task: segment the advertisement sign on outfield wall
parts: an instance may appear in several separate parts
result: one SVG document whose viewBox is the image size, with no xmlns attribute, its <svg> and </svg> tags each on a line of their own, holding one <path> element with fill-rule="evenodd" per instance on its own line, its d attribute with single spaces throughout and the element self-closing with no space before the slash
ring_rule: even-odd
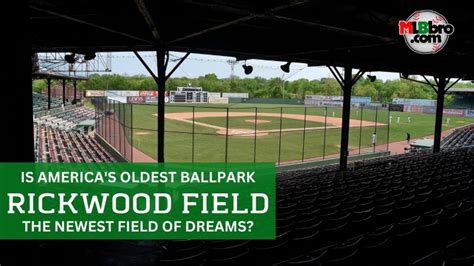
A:
<svg viewBox="0 0 474 266">
<path fill-rule="evenodd" d="M 158 97 L 152 96 L 148 96 L 144 97 L 145 99 L 145 103 L 150 104 L 154 104 L 158 103 Z M 167 96 L 166 95 L 164 99 L 166 104 L 167 103 L 169 102 L 169 97 Z"/>
<path fill-rule="evenodd" d="M 366 104 L 371 103 L 371 97 L 354 96 L 351 96 L 351 103 L 354 104 Z"/>
<path fill-rule="evenodd" d="M 139 91 L 139 96 L 145 96 L 156 97 L 158 96 L 158 92 L 156 91 Z"/>
<path fill-rule="evenodd" d="M 424 106 L 423 109 L 423 113 L 428 114 L 432 114 L 436 113 L 436 107 L 430 106 Z"/>
<path fill-rule="evenodd" d="M 158 97 L 154 96 L 146 96 L 145 98 L 144 96 L 145 102 L 146 103 L 157 103 L 158 101 Z"/>
<path fill-rule="evenodd" d="M 208 99 L 208 103 L 215 104 L 225 104 L 229 103 L 229 99 L 228 98 L 220 97 L 209 97 Z"/>
<path fill-rule="evenodd" d="M 423 111 L 423 106 L 412 106 L 411 108 L 411 112 L 418 113 L 422 113 Z"/>
<path fill-rule="evenodd" d="M 332 101 L 320 101 L 320 105 L 322 106 L 335 107 L 342 107 L 343 103 L 342 102 Z"/>
<path fill-rule="evenodd" d="M 154 104 L 158 103 L 158 97 L 150 96 L 128 96 L 127 99 L 127 103 L 136 104 Z M 165 99 L 165 103 L 168 103 L 169 101 L 169 97 L 166 96 Z"/>
<path fill-rule="evenodd" d="M 398 104 L 389 104 L 389 111 L 399 112 L 403 112 L 404 110 L 404 105 Z"/>
<path fill-rule="evenodd" d="M 305 99 L 311 100 L 326 101 L 343 101 L 343 96 L 334 96 L 316 95 L 307 95 L 306 94 Z"/>
<path fill-rule="evenodd" d="M 213 97 L 217 98 L 221 98 L 221 92 L 208 92 L 208 98 Z"/>
<path fill-rule="evenodd" d="M 127 99 L 127 103 L 138 104 L 146 103 L 145 102 L 145 97 L 141 96 L 128 96 Z"/>
<path fill-rule="evenodd" d="M 222 97 L 225 98 L 249 98 L 249 97 L 248 93 L 222 93 Z"/>
<path fill-rule="evenodd" d="M 312 106 L 316 106 L 341 107 L 343 103 L 338 101 L 331 101 L 319 100 L 308 98 L 307 97 L 304 101 L 304 104 L 307 105 Z"/>
<path fill-rule="evenodd" d="M 86 97 L 104 97 L 106 95 L 105 91 L 101 90 L 87 90 L 86 93 Z"/>
<path fill-rule="evenodd" d="M 465 110 L 463 109 L 444 109 L 443 111 L 443 115 L 458 116 L 464 116 L 465 114 Z"/>
<path fill-rule="evenodd" d="M 465 110 L 465 116 L 468 117 L 474 117 L 474 110 Z"/>
<path fill-rule="evenodd" d="M 107 91 L 106 92 L 106 96 L 111 97 L 122 97 L 135 96 L 139 96 L 139 91 L 123 90 L 109 90 Z"/>
<path fill-rule="evenodd" d="M 414 106 L 436 106 L 436 102 L 435 100 L 421 99 L 417 99 L 399 98 L 394 98 L 392 101 L 392 103 L 396 104 L 400 104 Z"/>
</svg>

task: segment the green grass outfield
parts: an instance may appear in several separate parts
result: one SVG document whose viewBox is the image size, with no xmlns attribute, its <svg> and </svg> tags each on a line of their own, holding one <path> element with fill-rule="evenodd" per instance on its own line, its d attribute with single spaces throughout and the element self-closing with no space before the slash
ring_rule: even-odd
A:
<svg viewBox="0 0 474 266">
<path fill-rule="evenodd" d="M 281 146 L 279 132 L 257 137 L 229 136 L 227 143 L 227 162 L 239 162 L 254 161 L 254 154 L 257 162 L 269 162 L 299 160 L 323 156 L 324 129 L 294 132 L 282 132 L 281 137 Z M 194 138 L 192 123 L 167 119 L 165 125 L 165 160 L 172 162 L 192 162 L 193 138 L 194 140 L 194 162 L 225 161 L 226 136 L 217 134 L 215 129 L 198 125 L 194 125 Z M 434 131 L 434 115 L 414 113 L 392 112 L 392 123 L 390 127 L 390 139 L 387 138 L 388 128 L 388 111 L 378 110 L 377 115 L 377 144 L 405 140 L 407 131 L 411 134 L 412 140 L 421 137 L 432 135 Z M 133 142 L 134 146 L 153 158 L 156 158 L 157 137 L 156 132 L 157 124 L 156 105 L 133 105 Z M 304 106 L 261 104 L 198 105 L 184 105 L 170 104 L 166 106 L 166 113 L 179 112 L 213 112 L 226 112 L 228 107 L 230 112 L 253 112 L 264 113 L 305 114 Z M 363 149 L 371 146 L 371 135 L 375 130 L 375 126 L 350 128 L 349 148 L 358 148 L 360 142 Z M 340 128 L 327 129 L 325 155 L 337 154 L 339 150 L 340 138 Z M 244 121 L 248 119 L 254 119 L 255 116 L 229 117 L 229 128 L 253 128 L 255 124 Z M 351 109 L 351 119 L 360 119 L 368 121 L 376 121 L 376 110 L 362 110 Z M 449 126 L 444 116 L 443 130 L 450 128 L 462 126 L 474 122 L 474 118 L 460 117 L 451 116 Z M 256 118 L 271 121 L 271 123 L 257 124 L 257 130 L 274 129 L 280 127 L 278 118 L 262 116 Z M 282 128 L 304 128 L 304 120 L 288 119 L 283 119 Z M 196 121 L 225 127 L 225 118 L 211 118 L 197 118 Z M 306 107 L 306 114 L 324 116 L 324 107 Z M 341 117 L 342 108 L 332 108 L 328 109 L 328 117 Z M 323 123 L 306 121 L 306 128 L 324 126 Z M 400 124 L 396 123 L 396 118 L 400 116 Z M 411 123 L 408 123 L 408 117 L 411 117 Z"/>
</svg>

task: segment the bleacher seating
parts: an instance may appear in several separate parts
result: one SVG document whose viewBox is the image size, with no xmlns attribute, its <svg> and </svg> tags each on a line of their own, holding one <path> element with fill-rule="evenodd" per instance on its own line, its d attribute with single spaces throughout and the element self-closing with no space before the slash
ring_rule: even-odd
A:
<svg viewBox="0 0 474 266">
<path fill-rule="evenodd" d="M 82 121 L 95 118 L 95 110 L 85 107 L 78 107 L 76 108 L 71 108 L 62 112 L 55 112 L 54 114 L 50 114 L 34 118 L 35 123 L 44 125 L 64 130 L 68 130 L 75 129 L 76 125 Z"/>
<path fill-rule="evenodd" d="M 370 163 L 358 165 L 354 170 L 342 173 L 335 171 L 305 170 L 301 173 L 293 172 L 294 178 L 288 178 L 287 173 L 279 176 L 277 188 L 277 240 L 265 241 L 172 241 L 166 245 L 167 250 L 159 265 L 271 265 L 438 265 L 471 265 L 474 261 L 474 226 L 474 148 L 464 148 L 439 153 L 420 153 L 391 157 L 387 160 L 379 159 L 377 164 Z"/>
<path fill-rule="evenodd" d="M 86 264 L 94 263 L 102 265 L 318 265 L 326 266 L 339 265 L 386 265 L 393 266 L 408 265 L 421 266 L 432 265 L 437 266 L 470 265 L 474 263 L 474 157 L 474 148 L 470 147 L 443 151 L 436 154 L 425 152 L 406 154 L 360 163 L 342 174 L 331 167 L 308 169 L 279 174 L 277 178 L 277 235 L 275 240 L 212 240 L 202 241 L 190 240 L 168 241 L 121 241 L 81 242 L 56 246 L 44 244 L 40 253 L 41 257 L 57 260 L 58 249 Z"/>
<path fill-rule="evenodd" d="M 38 93 L 34 92 L 32 93 L 33 101 L 33 112 L 37 112 L 47 110 L 48 106 L 48 97 Z M 51 97 L 51 108 L 57 108 L 62 106 L 62 100 L 58 98 L 54 97 Z"/>
<path fill-rule="evenodd" d="M 456 129 L 450 134 L 443 139 L 441 143 L 441 147 L 445 149 L 450 148 L 455 148 L 474 145 L 474 124 L 470 125 Z"/>
<path fill-rule="evenodd" d="M 470 95 L 455 95 L 453 100 L 448 105 L 446 108 L 466 109 L 474 109 L 474 96 Z"/>
<path fill-rule="evenodd" d="M 390 166 L 395 165 L 400 162 L 411 158 L 426 154 L 431 154 L 431 150 L 425 149 L 427 150 L 419 150 L 415 152 L 406 153 L 389 156 L 380 157 L 357 161 L 348 162 L 348 170 L 358 170 L 366 168 L 382 167 L 386 167 Z M 302 168 L 295 170 L 291 170 L 279 173 L 277 178 L 280 180 L 288 179 L 314 176 L 321 173 L 339 172 L 339 164 L 331 164 L 329 165 L 322 166 L 316 167 Z"/>
<path fill-rule="evenodd" d="M 35 139 L 35 147 L 36 161 L 39 162 L 114 162 L 116 161 L 94 138 L 89 135 L 75 132 L 62 130 L 43 125 L 35 125 L 34 129 Z"/>
</svg>

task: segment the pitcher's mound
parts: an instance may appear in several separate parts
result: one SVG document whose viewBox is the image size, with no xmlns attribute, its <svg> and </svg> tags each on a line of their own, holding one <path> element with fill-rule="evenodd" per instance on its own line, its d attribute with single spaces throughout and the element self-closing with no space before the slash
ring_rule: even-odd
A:
<svg viewBox="0 0 474 266">
<path fill-rule="evenodd" d="M 247 119 L 249 120 L 245 120 L 245 122 L 252 123 L 261 124 L 266 123 L 270 123 L 272 122 L 268 120 L 256 119 L 258 120 L 252 119 Z"/>
<path fill-rule="evenodd" d="M 255 136 L 255 131 L 252 129 L 233 129 L 229 128 L 228 135 L 231 136 L 238 136 L 251 137 Z M 217 130 L 218 135 L 219 134 L 226 135 L 226 129 L 224 128 Z M 256 136 L 265 136 L 269 134 L 266 132 L 260 132 L 257 130 Z"/>
</svg>

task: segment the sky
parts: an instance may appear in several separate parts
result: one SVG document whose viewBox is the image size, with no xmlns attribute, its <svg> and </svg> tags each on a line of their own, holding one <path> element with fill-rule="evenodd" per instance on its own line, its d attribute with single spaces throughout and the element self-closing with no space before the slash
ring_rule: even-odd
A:
<svg viewBox="0 0 474 266">
<path fill-rule="evenodd" d="M 245 75 L 242 67 L 243 61 L 238 62 L 234 67 L 234 75 L 244 78 L 247 77 L 252 78 L 257 76 L 265 78 L 273 78 L 278 77 L 289 81 L 303 78 L 311 80 L 323 78 L 332 77 L 331 72 L 325 67 L 309 67 L 305 64 L 297 63 L 292 63 L 290 67 L 290 73 L 284 73 L 279 66 L 287 62 L 282 62 L 263 60 L 253 60 L 247 60 L 247 64 L 254 66 L 253 71 L 250 75 Z M 231 65 L 227 61 L 234 61 L 236 58 L 198 54 L 190 54 L 189 56 L 174 73 L 172 77 L 185 77 L 194 78 L 205 75 L 209 73 L 215 73 L 220 78 L 228 78 L 231 74 Z M 147 71 L 133 53 L 126 52 L 120 53 L 112 53 L 112 73 L 123 75 L 148 75 Z M 140 54 L 147 63 L 153 70 L 156 74 L 156 59 L 153 52 L 141 52 Z M 399 79 L 399 73 L 379 72 L 367 73 L 368 74 L 376 75 L 377 79 L 386 80 Z M 170 52 L 170 58 L 168 66 L 168 73 L 177 63 L 177 59 L 182 57 L 185 53 Z"/>
</svg>

